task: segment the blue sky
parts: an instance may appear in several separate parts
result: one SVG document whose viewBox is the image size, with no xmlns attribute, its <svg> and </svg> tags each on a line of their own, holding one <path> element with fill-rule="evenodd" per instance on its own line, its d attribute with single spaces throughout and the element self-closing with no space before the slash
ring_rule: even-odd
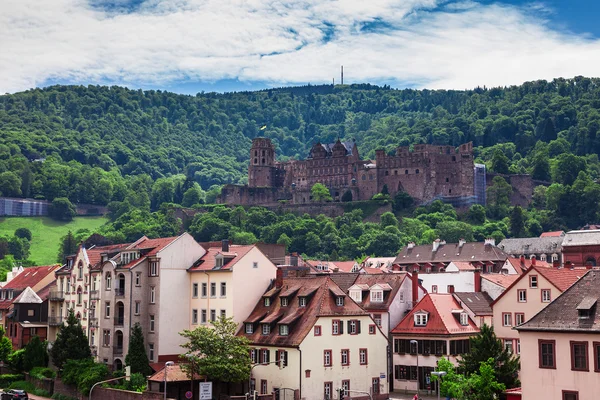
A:
<svg viewBox="0 0 600 400">
<path fill-rule="evenodd" d="M 346 83 L 368 82 L 399 87 L 458 89 L 517 84 L 530 80 L 581 75 L 600 76 L 600 2 L 588 0 L 502 1 L 479 0 L 107 0 L 8 0 L 0 2 L 0 93 L 13 92 L 54 84 L 89 84 L 124 85 L 132 88 L 159 89 L 192 94 L 201 91 L 226 91 L 255 90 L 271 87 L 339 82 L 339 67 L 344 64 Z"/>
</svg>

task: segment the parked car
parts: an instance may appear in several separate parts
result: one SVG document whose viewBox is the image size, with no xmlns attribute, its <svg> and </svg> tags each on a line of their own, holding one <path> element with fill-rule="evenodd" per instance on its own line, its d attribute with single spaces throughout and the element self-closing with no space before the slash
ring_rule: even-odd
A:
<svg viewBox="0 0 600 400">
<path fill-rule="evenodd" d="M 10 389 L 5 391 L 0 394 L 0 400 L 29 400 L 28 393 L 24 390 L 14 389 Z"/>
</svg>

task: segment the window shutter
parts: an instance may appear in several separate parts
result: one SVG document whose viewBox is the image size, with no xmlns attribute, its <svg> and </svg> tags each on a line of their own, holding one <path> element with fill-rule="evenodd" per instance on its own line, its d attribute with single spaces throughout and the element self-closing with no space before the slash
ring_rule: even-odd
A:
<svg viewBox="0 0 600 400">
<path fill-rule="evenodd" d="M 262 351 L 260 349 L 256 349 L 254 350 L 256 353 L 256 362 L 259 364 L 263 363 L 262 362 Z"/>
<path fill-rule="evenodd" d="M 287 366 L 288 364 L 288 352 L 286 351 L 285 350 L 283 354 L 284 358 L 284 366 Z"/>
<path fill-rule="evenodd" d="M 349 334 L 353 333 L 351 331 L 351 321 L 347 321 L 348 334 L 349 332 Z"/>
<path fill-rule="evenodd" d="M 394 353 L 399 353 L 399 339 L 394 339 Z"/>
<path fill-rule="evenodd" d="M 357 334 L 360 334 L 361 332 L 361 321 L 359 320 L 356 321 L 357 330 Z"/>
<path fill-rule="evenodd" d="M 456 354 L 456 350 L 455 352 L 456 345 L 455 341 L 450 341 L 450 353 L 451 355 L 455 355 Z"/>
<path fill-rule="evenodd" d="M 339 321 L 339 333 L 340 335 L 344 333 L 343 325 L 343 321 Z"/>
<path fill-rule="evenodd" d="M 281 366 L 279 365 L 280 363 L 280 351 L 278 350 L 276 350 L 275 355 L 275 361 L 277 366 Z"/>
<path fill-rule="evenodd" d="M 266 352 L 266 363 L 269 363 L 270 361 L 270 350 L 267 349 Z"/>
</svg>

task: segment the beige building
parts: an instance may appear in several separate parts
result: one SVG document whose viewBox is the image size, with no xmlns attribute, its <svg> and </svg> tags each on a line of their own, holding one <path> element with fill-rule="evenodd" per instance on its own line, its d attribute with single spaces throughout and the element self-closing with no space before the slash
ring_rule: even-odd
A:
<svg viewBox="0 0 600 400">
<path fill-rule="evenodd" d="M 204 255 L 188 270 L 189 274 L 188 292 L 190 300 L 189 329 L 194 329 L 201 325 L 208 324 L 220 317 L 231 317 L 239 326 L 252 311 L 256 304 L 275 278 L 277 268 L 263 252 L 255 245 L 230 245 L 225 239 L 218 247 L 209 247 Z"/>
<path fill-rule="evenodd" d="M 521 344 L 521 366 L 522 398 L 526 400 L 531 399 L 558 400 L 594 400 L 599 398 L 600 386 L 599 371 L 600 373 L 600 309 L 597 303 L 600 296 L 600 270 L 590 270 L 586 274 L 546 307 L 518 328 Z"/>
<path fill-rule="evenodd" d="M 532 266 L 522 275 L 497 298 L 492 302 L 493 318 L 493 325 L 495 333 L 507 349 L 520 355 L 521 345 L 518 332 L 513 328 L 522 324 L 536 314 L 580 278 L 587 271 L 582 269 L 574 270 L 535 266 Z"/>
<path fill-rule="evenodd" d="M 251 387 L 261 393 L 283 390 L 298 391 L 301 399 L 338 399 L 338 388 L 344 388 L 353 399 L 367 399 L 370 394 L 375 399 L 387 398 L 388 389 L 387 362 L 387 338 L 368 313 L 362 309 L 327 275 L 311 275 L 301 278 L 284 278 L 278 273 L 275 286 L 265 293 L 245 320 L 239 335 L 247 337 L 251 341 L 253 366 L 251 376 Z M 284 367 L 280 369 L 280 361 Z"/>
</svg>

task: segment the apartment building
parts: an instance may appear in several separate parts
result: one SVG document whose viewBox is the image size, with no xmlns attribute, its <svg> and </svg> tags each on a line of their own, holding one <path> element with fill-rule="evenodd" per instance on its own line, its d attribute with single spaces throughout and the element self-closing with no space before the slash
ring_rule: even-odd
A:
<svg viewBox="0 0 600 400">
<path fill-rule="evenodd" d="M 224 240 L 217 246 L 208 248 L 205 254 L 188 269 L 189 276 L 188 291 L 190 299 L 189 329 L 194 329 L 201 325 L 209 324 L 220 317 L 231 317 L 239 326 L 250 313 L 263 294 L 275 279 L 277 268 L 269 258 L 255 245 L 230 245 L 228 240 Z"/>
<path fill-rule="evenodd" d="M 311 275 L 300 278 L 283 278 L 283 274 L 279 273 L 274 287 L 266 292 L 257 303 L 238 334 L 249 339 L 252 347 L 251 356 L 253 363 L 251 375 L 251 388 L 263 394 L 281 390 L 297 390 L 301 399 L 337 399 L 337 388 L 344 388 L 353 399 L 382 399 L 387 398 L 387 338 L 368 313 L 351 300 L 341 288 L 327 275 Z"/>
</svg>

